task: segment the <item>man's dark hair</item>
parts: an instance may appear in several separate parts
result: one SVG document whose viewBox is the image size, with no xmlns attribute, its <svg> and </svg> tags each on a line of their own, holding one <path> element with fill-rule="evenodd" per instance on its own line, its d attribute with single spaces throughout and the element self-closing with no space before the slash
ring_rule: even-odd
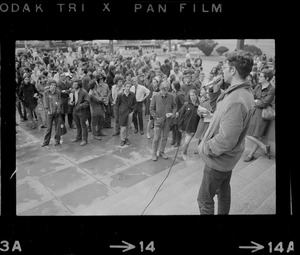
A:
<svg viewBox="0 0 300 255">
<path fill-rule="evenodd" d="M 175 81 L 174 80 L 173 85 L 176 91 L 180 90 L 181 86 L 179 81 Z"/>
<path fill-rule="evenodd" d="M 124 77 L 122 75 L 119 75 L 115 76 L 114 80 L 114 84 L 117 84 L 119 80 L 122 80 L 124 83 Z"/>
<path fill-rule="evenodd" d="M 268 69 L 263 69 L 261 72 L 263 75 L 264 73 L 264 77 L 268 80 L 266 81 L 270 81 L 273 77 L 273 75 L 274 75 L 272 70 Z"/>
<path fill-rule="evenodd" d="M 82 81 L 79 79 L 77 79 L 73 81 L 74 82 L 72 83 L 77 82 L 79 88 L 82 88 Z"/>
<path fill-rule="evenodd" d="M 241 50 L 237 50 L 228 54 L 226 60 L 227 60 L 229 65 L 235 67 L 242 79 L 246 79 L 246 78 L 250 73 L 252 71 L 253 61 L 253 56 L 250 52 L 246 52 Z"/>
<path fill-rule="evenodd" d="M 89 87 L 92 91 L 94 89 L 97 84 L 96 81 L 96 79 L 94 79 L 90 81 L 89 83 Z"/>
<path fill-rule="evenodd" d="M 88 70 L 87 68 L 83 68 L 82 70 L 84 74 L 87 74 Z"/>
</svg>

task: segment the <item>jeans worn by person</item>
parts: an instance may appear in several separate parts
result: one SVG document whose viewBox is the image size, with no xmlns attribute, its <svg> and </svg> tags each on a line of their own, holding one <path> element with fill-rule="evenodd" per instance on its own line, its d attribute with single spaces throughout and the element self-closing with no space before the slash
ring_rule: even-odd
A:
<svg viewBox="0 0 300 255">
<path fill-rule="evenodd" d="M 50 142 L 52 130 L 53 122 L 54 122 L 55 129 L 55 133 L 57 130 L 57 125 L 59 114 L 60 113 L 49 113 L 51 114 L 47 114 L 47 129 L 46 134 L 44 140 L 44 144 L 48 145 Z M 54 140 L 55 138 L 55 144 L 59 144 L 60 142 L 60 136 L 57 136 L 57 134 L 55 134 Z"/>
<path fill-rule="evenodd" d="M 201 187 L 200 187 L 197 200 L 201 216 L 202 215 L 214 215 L 214 197 L 217 193 L 218 203 L 218 214 L 225 215 L 229 214 L 231 201 L 231 197 L 230 192 L 231 194 L 230 182 L 232 171 L 228 171 L 224 172 L 212 169 L 205 164 Z"/>
<path fill-rule="evenodd" d="M 120 135 L 121 141 L 126 141 L 128 138 L 128 132 L 132 123 L 133 113 L 132 111 L 131 113 L 129 113 L 127 121 L 127 125 L 125 126 L 120 126 Z"/>
</svg>

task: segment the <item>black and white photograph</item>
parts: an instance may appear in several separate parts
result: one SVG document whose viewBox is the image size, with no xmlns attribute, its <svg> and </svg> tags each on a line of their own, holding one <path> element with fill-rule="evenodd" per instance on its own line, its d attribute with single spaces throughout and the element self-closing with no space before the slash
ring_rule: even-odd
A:
<svg viewBox="0 0 300 255">
<path fill-rule="evenodd" d="M 239 40 L 217 40 L 199 39 L 195 40 L 140 40 L 16 41 L 16 169 L 17 215 L 188 215 L 211 214 L 276 214 L 275 91 L 275 39 Z M 216 179 L 210 179 L 207 174 L 214 174 Z"/>
<path fill-rule="evenodd" d="M 297 125 L 293 125 L 296 109 L 290 95 L 297 95 L 293 69 L 291 62 L 296 54 L 297 41 L 285 32 L 291 27 L 282 15 L 289 14 L 293 6 L 274 1 L 156 0 L 59 1 L 5 0 L 0 2 L 0 67 L 1 118 L 0 227 L 0 254 L 47 254 L 51 255 L 90 254 L 264 254 L 279 253 L 296 254 L 295 202 L 295 171 L 296 151 Z"/>
</svg>

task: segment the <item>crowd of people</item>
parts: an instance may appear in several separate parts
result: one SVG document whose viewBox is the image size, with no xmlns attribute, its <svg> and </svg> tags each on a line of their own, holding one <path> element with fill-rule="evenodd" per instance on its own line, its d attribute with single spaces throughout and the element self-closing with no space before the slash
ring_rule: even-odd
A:
<svg viewBox="0 0 300 255">
<path fill-rule="evenodd" d="M 201 57 L 191 59 L 189 54 L 180 64 L 175 54 L 171 54 L 161 63 L 157 59 L 157 55 L 153 53 L 142 54 L 141 52 L 125 57 L 117 53 L 111 54 L 82 47 L 75 52 L 71 51 L 65 54 L 57 50 L 48 53 L 32 48 L 16 56 L 16 87 L 17 109 L 22 122 L 27 121 L 32 129 L 41 128 L 46 128 L 46 134 L 42 146 L 46 146 L 50 143 L 53 121 L 55 129 L 55 146 L 60 145 L 61 138 L 57 128 L 58 117 L 68 124 L 68 128 L 77 130 L 76 137 L 71 142 L 80 142 L 81 146 L 88 144 L 89 131 L 96 141 L 107 135 L 102 129 L 114 128 L 113 136 L 120 135 L 120 146 L 130 145 L 129 135 L 131 127 L 134 134 L 140 133 L 150 140 L 153 136 L 152 145 L 152 160 L 157 161 L 159 157 L 168 158 L 165 150 L 170 131 L 172 138 L 170 146 L 178 147 L 182 146 L 182 156 L 184 160 L 188 157 L 188 148 L 192 139 L 196 138 L 204 153 L 200 149 L 193 153 L 200 153 L 205 159 L 224 153 L 223 149 L 230 145 L 231 149 L 241 142 L 236 130 L 236 138 L 230 137 L 226 132 L 230 129 L 235 131 L 238 127 L 233 121 L 239 122 L 242 114 L 238 115 L 237 111 L 243 112 L 247 121 L 241 129 L 247 127 L 243 132 L 242 138 L 248 137 L 255 145 L 244 161 L 253 161 L 256 150 L 261 147 L 266 153 L 270 153 L 270 147 L 262 143 L 262 137 L 266 134 L 269 122 L 261 117 L 262 109 L 270 105 L 274 106 L 275 88 L 275 59 L 269 67 L 265 55 L 246 57 L 237 51 L 226 56 L 226 62 L 220 61 L 210 72 L 206 80 L 203 70 Z M 235 81 L 246 84 L 247 92 L 247 100 L 253 96 L 253 106 L 250 102 L 247 106 L 247 115 L 242 108 L 231 106 L 235 109 L 227 109 L 221 94 L 227 95 L 233 91 L 244 94 L 243 90 L 234 90 Z M 209 145 L 213 148 L 218 142 L 222 148 L 208 152 L 204 141 L 218 137 L 217 129 L 226 127 L 226 131 L 222 130 L 223 141 L 215 141 Z M 227 121 L 215 124 L 215 115 L 228 117 Z M 199 205 L 203 206 L 203 187 L 199 193 Z M 228 113 L 234 110 L 237 117 L 231 117 Z M 203 213 L 212 212 L 206 210 L 201 207 L 199 212 Z M 230 74 L 226 74 L 228 68 L 233 69 Z M 144 127 L 144 117 L 147 121 L 148 126 Z M 227 209 L 223 211 L 220 205 L 220 213 L 226 213 Z M 229 163 L 229 169 L 234 164 Z M 231 63 L 229 68 L 227 61 Z"/>
</svg>

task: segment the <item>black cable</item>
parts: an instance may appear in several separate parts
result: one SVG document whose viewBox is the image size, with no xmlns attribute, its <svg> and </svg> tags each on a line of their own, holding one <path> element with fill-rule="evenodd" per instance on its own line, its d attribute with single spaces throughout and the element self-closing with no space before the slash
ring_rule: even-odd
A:
<svg viewBox="0 0 300 255">
<path fill-rule="evenodd" d="M 152 202 L 157 194 L 159 190 L 165 181 L 168 177 L 170 173 L 175 161 L 177 157 L 178 151 L 180 146 L 178 146 L 176 151 L 175 156 L 172 163 L 170 168 L 166 176 L 158 188 L 151 200 L 147 205 L 143 211 L 141 215 L 144 215 L 144 213 L 148 207 Z"/>
</svg>

